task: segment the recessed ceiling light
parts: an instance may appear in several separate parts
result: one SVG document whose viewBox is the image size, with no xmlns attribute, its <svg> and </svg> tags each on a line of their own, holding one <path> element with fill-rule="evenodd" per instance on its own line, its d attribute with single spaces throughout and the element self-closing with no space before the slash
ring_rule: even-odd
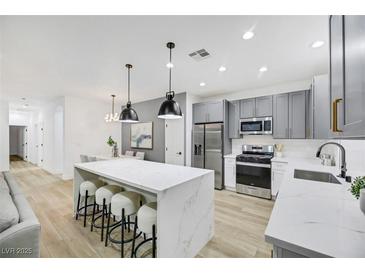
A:
<svg viewBox="0 0 365 274">
<path fill-rule="evenodd" d="M 205 82 L 201 82 L 200 85 L 202 87 L 206 86 L 206 83 Z"/>
<path fill-rule="evenodd" d="M 253 33 L 255 32 L 249 31 L 248 31 L 244 33 L 242 37 L 244 40 L 248 40 L 253 38 L 255 34 Z"/>
<path fill-rule="evenodd" d="M 28 104 L 24 104 L 23 107 L 23 108 L 27 108 L 29 105 Z"/>
<path fill-rule="evenodd" d="M 220 66 L 218 70 L 221 72 L 222 72 L 226 71 L 226 67 L 222 66 Z"/>
<path fill-rule="evenodd" d="M 174 67 L 173 63 L 170 62 L 166 64 L 166 67 L 169 68 L 173 68 Z"/>
<path fill-rule="evenodd" d="M 314 42 L 311 44 L 312 49 L 313 48 L 319 48 L 323 46 L 324 45 L 324 41 L 321 41 L 319 40 Z"/>
<path fill-rule="evenodd" d="M 261 72 L 265 72 L 269 69 L 265 66 L 262 67 L 258 70 Z"/>
</svg>

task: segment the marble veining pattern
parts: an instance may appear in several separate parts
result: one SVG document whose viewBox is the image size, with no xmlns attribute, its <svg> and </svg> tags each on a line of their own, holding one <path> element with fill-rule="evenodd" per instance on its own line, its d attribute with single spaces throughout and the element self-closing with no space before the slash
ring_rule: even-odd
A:
<svg viewBox="0 0 365 274">
<path fill-rule="evenodd" d="M 294 169 L 299 169 L 329 172 L 336 176 L 339 173 L 337 167 L 325 167 L 321 165 L 317 159 L 288 159 L 288 169 L 285 178 L 280 187 L 278 196 L 267 228 L 265 234 L 267 240 L 275 245 L 284 247 L 301 254 L 305 251 L 305 255 L 315 257 L 319 256 L 340 257 L 365 257 L 365 215 L 360 211 L 358 200 L 355 199 L 348 190 L 350 185 L 342 179 L 340 179 L 341 185 L 339 185 L 296 179 L 294 177 Z"/>
</svg>

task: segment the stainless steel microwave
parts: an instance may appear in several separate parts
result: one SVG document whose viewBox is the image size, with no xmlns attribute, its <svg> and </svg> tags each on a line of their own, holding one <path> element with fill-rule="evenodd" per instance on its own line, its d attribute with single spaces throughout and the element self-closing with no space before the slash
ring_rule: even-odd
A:
<svg viewBox="0 0 365 274">
<path fill-rule="evenodd" d="M 261 117 L 259 118 L 252 118 L 240 119 L 240 134 L 247 135 L 272 135 L 272 117 Z"/>
</svg>

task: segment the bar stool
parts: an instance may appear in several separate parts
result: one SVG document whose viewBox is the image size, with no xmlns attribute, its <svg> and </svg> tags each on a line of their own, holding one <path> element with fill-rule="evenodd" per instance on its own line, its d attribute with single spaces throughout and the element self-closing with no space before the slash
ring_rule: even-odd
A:
<svg viewBox="0 0 365 274">
<path fill-rule="evenodd" d="M 152 202 L 144 205 L 139 209 L 135 218 L 135 223 L 138 224 L 134 226 L 134 235 L 132 244 L 132 248 L 131 257 L 137 257 L 137 252 L 139 248 L 147 242 L 152 241 L 152 257 L 155 258 L 156 256 L 156 236 L 157 214 L 157 202 Z M 137 233 L 137 227 L 140 233 L 149 234 L 153 237 L 145 239 L 135 247 L 135 237 Z"/>
<path fill-rule="evenodd" d="M 102 229 L 101 230 L 101 241 L 105 240 L 104 239 L 104 221 L 105 215 L 109 214 L 108 213 L 108 210 L 107 205 L 110 205 L 112 197 L 117 193 L 123 191 L 123 188 L 119 186 L 115 185 L 107 185 L 102 187 L 101 187 L 96 191 L 95 196 L 95 200 L 93 205 L 93 209 L 91 226 L 91 230 L 92 232 L 94 227 Z M 101 214 L 99 216 L 95 217 L 95 215 L 96 205 L 101 206 L 102 206 Z M 100 217 L 101 219 L 101 225 L 97 225 L 96 222 Z"/>
<path fill-rule="evenodd" d="M 109 212 L 112 213 L 108 215 L 107 231 L 106 234 L 105 247 L 108 243 L 108 239 L 113 243 L 121 244 L 121 258 L 125 257 L 124 256 L 124 244 L 130 242 L 141 235 L 140 232 L 138 236 L 134 232 L 134 238 L 125 240 L 124 231 L 127 226 L 130 233 L 130 225 L 133 224 L 136 228 L 136 223 L 130 220 L 131 215 L 135 215 L 142 204 L 143 196 L 137 192 L 131 191 L 127 191 L 118 193 L 113 196 L 109 205 Z M 119 227 L 121 228 L 121 240 L 119 241 L 111 237 L 112 232 Z M 114 224 L 110 227 L 110 219 L 111 215 L 121 219 L 120 222 Z M 124 219 L 127 215 L 127 221 Z"/>
<path fill-rule="evenodd" d="M 83 226 L 85 227 L 86 225 L 86 216 L 88 216 L 91 214 L 87 214 L 87 209 L 88 207 L 93 205 L 93 203 L 88 204 L 88 198 L 90 197 L 94 197 L 96 192 L 98 188 L 102 187 L 105 183 L 97 179 L 92 179 L 85 181 L 80 184 L 76 212 L 75 219 L 78 220 L 79 214 L 82 214 L 79 212 L 83 210 L 84 222 Z M 84 200 L 84 206 L 80 208 L 80 201 L 82 197 Z"/>
</svg>

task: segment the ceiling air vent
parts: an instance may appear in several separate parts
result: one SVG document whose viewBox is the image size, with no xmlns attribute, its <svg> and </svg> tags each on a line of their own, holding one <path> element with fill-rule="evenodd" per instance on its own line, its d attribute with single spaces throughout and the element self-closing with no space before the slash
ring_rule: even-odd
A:
<svg viewBox="0 0 365 274">
<path fill-rule="evenodd" d="M 189 54 L 190 57 L 197 61 L 200 61 L 205 59 L 211 56 L 209 52 L 208 52 L 204 49 L 200 49 L 200 50 L 193 52 Z"/>
</svg>

